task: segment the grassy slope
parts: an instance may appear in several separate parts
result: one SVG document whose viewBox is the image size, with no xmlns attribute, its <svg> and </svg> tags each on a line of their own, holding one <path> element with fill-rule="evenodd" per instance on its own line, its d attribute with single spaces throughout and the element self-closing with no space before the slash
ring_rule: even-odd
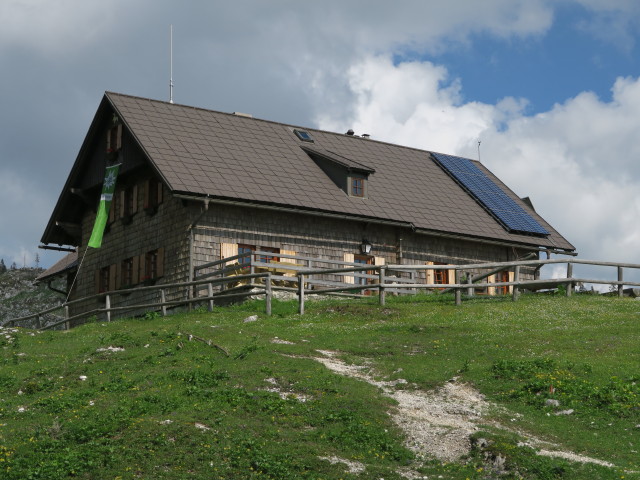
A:
<svg viewBox="0 0 640 480">
<path fill-rule="evenodd" d="M 308 315 L 298 317 L 295 303 L 276 303 L 272 318 L 263 316 L 261 303 L 173 317 L 139 319 L 81 326 L 69 332 L 32 333 L 27 331 L 0 337 L 0 477 L 9 479 L 106 478 L 273 478 L 346 479 L 359 477 L 319 457 L 337 456 L 362 462 L 368 469 L 359 478 L 398 479 L 397 468 L 411 464 L 413 469 L 444 478 L 492 478 L 478 452 L 463 465 L 418 462 L 402 445 L 402 436 L 386 413 L 393 403 L 368 384 L 333 374 L 308 357 L 316 355 L 315 350 L 338 350 L 347 362 L 369 365 L 387 379 L 403 378 L 425 390 L 456 376 L 477 386 L 489 399 L 507 408 L 493 413 L 495 418 L 516 429 L 550 440 L 570 450 L 615 463 L 617 470 L 536 457 L 529 449 L 516 446 L 517 438 L 488 428 L 481 435 L 493 440 L 492 453 L 505 456 L 513 478 L 640 478 L 634 471 L 640 470 L 640 325 L 640 301 L 599 297 L 524 297 L 517 303 L 497 298 L 476 299 L 456 308 L 450 300 L 430 296 L 392 298 L 384 309 L 372 299 L 354 303 L 330 302 L 308 303 Z M 573 415 L 559 416 L 543 403 L 548 397 L 560 400 L 562 409 L 573 408 Z M 190 333 L 228 349 L 230 357 L 213 347 L 187 338 Z M 295 393 L 288 400 L 265 390 L 275 382 L 281 390 Z M 98 347 L 124 347 L 122 352 L 97 352 Z M 257 312 L 259 321 L 244 324 L 242 319 Z M 276 337 L 294 344 L 272 343 Z"/>
</svg>

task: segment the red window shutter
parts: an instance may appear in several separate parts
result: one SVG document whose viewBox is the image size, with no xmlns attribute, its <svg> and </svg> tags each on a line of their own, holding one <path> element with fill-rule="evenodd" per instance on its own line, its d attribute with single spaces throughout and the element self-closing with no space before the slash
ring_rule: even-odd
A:
<svg viewBox="0 0 640 480">
<path fill-rule="evenodd" d="M 146 258 L 146 254 L 143 254 L 138 257 L 139 259 L 139 282 L 141 282 L 147 279 L 146 276 L 146 267 L 145 262 Z"/>
</svg>

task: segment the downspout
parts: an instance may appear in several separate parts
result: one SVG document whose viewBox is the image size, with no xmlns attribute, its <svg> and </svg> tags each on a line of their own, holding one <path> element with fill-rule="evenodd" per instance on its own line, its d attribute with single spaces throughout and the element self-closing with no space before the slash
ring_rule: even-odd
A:
<svg viewBox="0 0 640 480">
<path fill-rule="evenodd" d="M 208 196 L 204 198 L 203 203 L 204 207 L 197 218 L 190 224 L 188 228 L 189 232 L 188 260 L 189 268 L 187 281 L 189 282 L 193 281 L 194 275 L 194 260 L 193 256 L 194 250 L 194 229 L 197 225 L 200 220 L 208 211 L 210 202 Z"/>
</svg>

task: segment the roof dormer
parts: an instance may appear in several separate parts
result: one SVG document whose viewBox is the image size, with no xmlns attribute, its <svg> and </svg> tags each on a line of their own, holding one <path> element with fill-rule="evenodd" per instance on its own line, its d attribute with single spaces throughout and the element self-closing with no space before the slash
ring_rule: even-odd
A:
<svg viewBox="0 0 640 480">
<path fill-rule="evenodd" d="M 344 191 L 348 196 L 358 198 L 366 198 L 369 196 L 368 187 L 368 181 L 369 175 L 375 173 L 374 169 L 336 153 L 315 146 L 307 145 L 301 145 L 301 147 L 310 157 L 340 189 Z"/>
</svg>

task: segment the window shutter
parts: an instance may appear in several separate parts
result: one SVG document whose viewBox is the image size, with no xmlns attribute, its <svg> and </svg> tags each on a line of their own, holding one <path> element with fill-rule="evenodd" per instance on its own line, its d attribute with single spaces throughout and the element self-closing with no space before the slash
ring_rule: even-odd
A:
<svg viewBox="0 0 640 480">
<path fill-rule="evenodd" d="M 426 272 L 426 283 L 429 284 L 433 284 L 435 283 L 435 279 L 434 270 L 432 269 L 427 269 Z M 426 265 L 434 265 L 434 262 L 430 261 L 426 262 Z"/>
<path fill-rule="evenodd" d="M 117 126 L 116 141 L 116 147 L 115 145 L 116 150 L 117 150 L 121 149 L 122 145 L 122 124 L 118 124 Z"/>
<path fill-rule="evenodd" d="M 98 269 L 95 271 L 94 282 L 94 290 L 96 294 L 100 293 L 100 269 Z"/>
<path fill-rule="evenodd" d="M 450 269 L 451 270 L 447 270 L 448 278 L 448 284 L 456 284 L 455 277 L 456 270 Z"/>
<path fill-rule="evenodd" d="M 135 184 L 132 189 L 132 206 L 131 213 L 133 214 L 137 212 L 138 210 L 138 184 Z"/>
<path fill-rule="evenodd" d="M 140 281 L 140 276 L 139 267 L 140 259 L 138 256 L 134 256 L 132 260 L 132 284 L 135 285 L 139 283 Z"/>
<path fill-rule="evenodd" d="M 126 189 L 125 191 L 124 189 L 120 191 L 119 198 L 119 218 L 121 218 L 125 216 L 126 203 Z"/>
<path fill-rule="evenodd" d="M 345 262 L 354 263 L 355 261 L 355 255 L 351 253 L 345 253 L 344 256 L 344 260 Z M 344 280 L 344 283 L 354 284 L 355 282 L 354 276 L 345 275 L 343 276 Z"/>
<path fill-rule="evenodd" d="M 114 195 L 110 206 L 109 209 L 108 218 L 108 222 L 110 223 L 114 222 L 115 218 L 115 211 L 117 207 L 117 197 L 118 196 Z"/>
<path fill-rule="evenodd" d="M 109 152 L 111 151 L 111 130 L 109 127 L 106 132 L 106 151 Z"/>
<path fill-rule="evenodd" d="M 222 259 L 238 255 L 238 244 L 225 243 L 221 243 L 221 254 L 220 258 Z M 229 265 L 239 261 L 237 259 L 232 261 L 227 262 L 225 265 Z"/>
<path fill-rule="evenodd" d="M 145 266 L 146 258 L 146 254 L 142 253 L 138 258 L 139 258 L 139 282 L 141 282 L 147 279 L 146 276 L 146 264 Z"/>
<path fill-rule="evenodd" d="M 509 282 L 513 282 L 515 278 L 515 274 L 513 271 L 509 271 L 508 274 L 508 280 Z M 513 293 L 513 286 L 509 286 L 509 293 Z"/>
<path fill-rule="evenodd" d="M 115 278 L 115 288 L 116 290 L 120 289 L 120 288 L 122 284 L 122 262 L 115 264 L 116 269 Z"/>
<path fill-rule="evenodd" d="M 162 182 L 158 181 L 157 184 L 157 188 L 156 190 L 157 194 L 156 205 L 160 205 L 162 203 L 163 199 L 163 186 Z"/>
<path fill-rule="evenodd" d="M 488 295 L 495 295 L 496 293 L 496 287 L 491 286 L 487 288 L 487 291 Z M 487 279 L 487 283 L 495 283 L 496 281 L 496 276 L 495 274 L 490 276 Z"/>
<path fill-rule="evenodd" d="M 157 265 L 156 267 L 157 277 L 161 277 L 164 276 L 164 247 L 161 247 L 157 249 L 157 255 L 156 257 Z"/>
<path fill-rule="evenodd" d="M 116 275 L 117 273 L 116 264 L 113 264 L 109 266 L 109 281 L 108 290 L 111 291 L 116 290 Z"/>
<path fill-rule="evenodd" d="M 281 257 L 279 262 L 286 263 L 296 264 L 296 259 L 288 258 L 284 258 Z M 279 254 L 290 255 L 296 255 L 296 252 L 294 251 L 285 250 L 281 249 Z"/>
<path fill-rule="evenodd" d="M 143 208 L 146 209 L 150 207 L 150 180 L 146 179 L 143 184 L 143 194 L 144 199 L 143 204 Z"/>
</svg>

